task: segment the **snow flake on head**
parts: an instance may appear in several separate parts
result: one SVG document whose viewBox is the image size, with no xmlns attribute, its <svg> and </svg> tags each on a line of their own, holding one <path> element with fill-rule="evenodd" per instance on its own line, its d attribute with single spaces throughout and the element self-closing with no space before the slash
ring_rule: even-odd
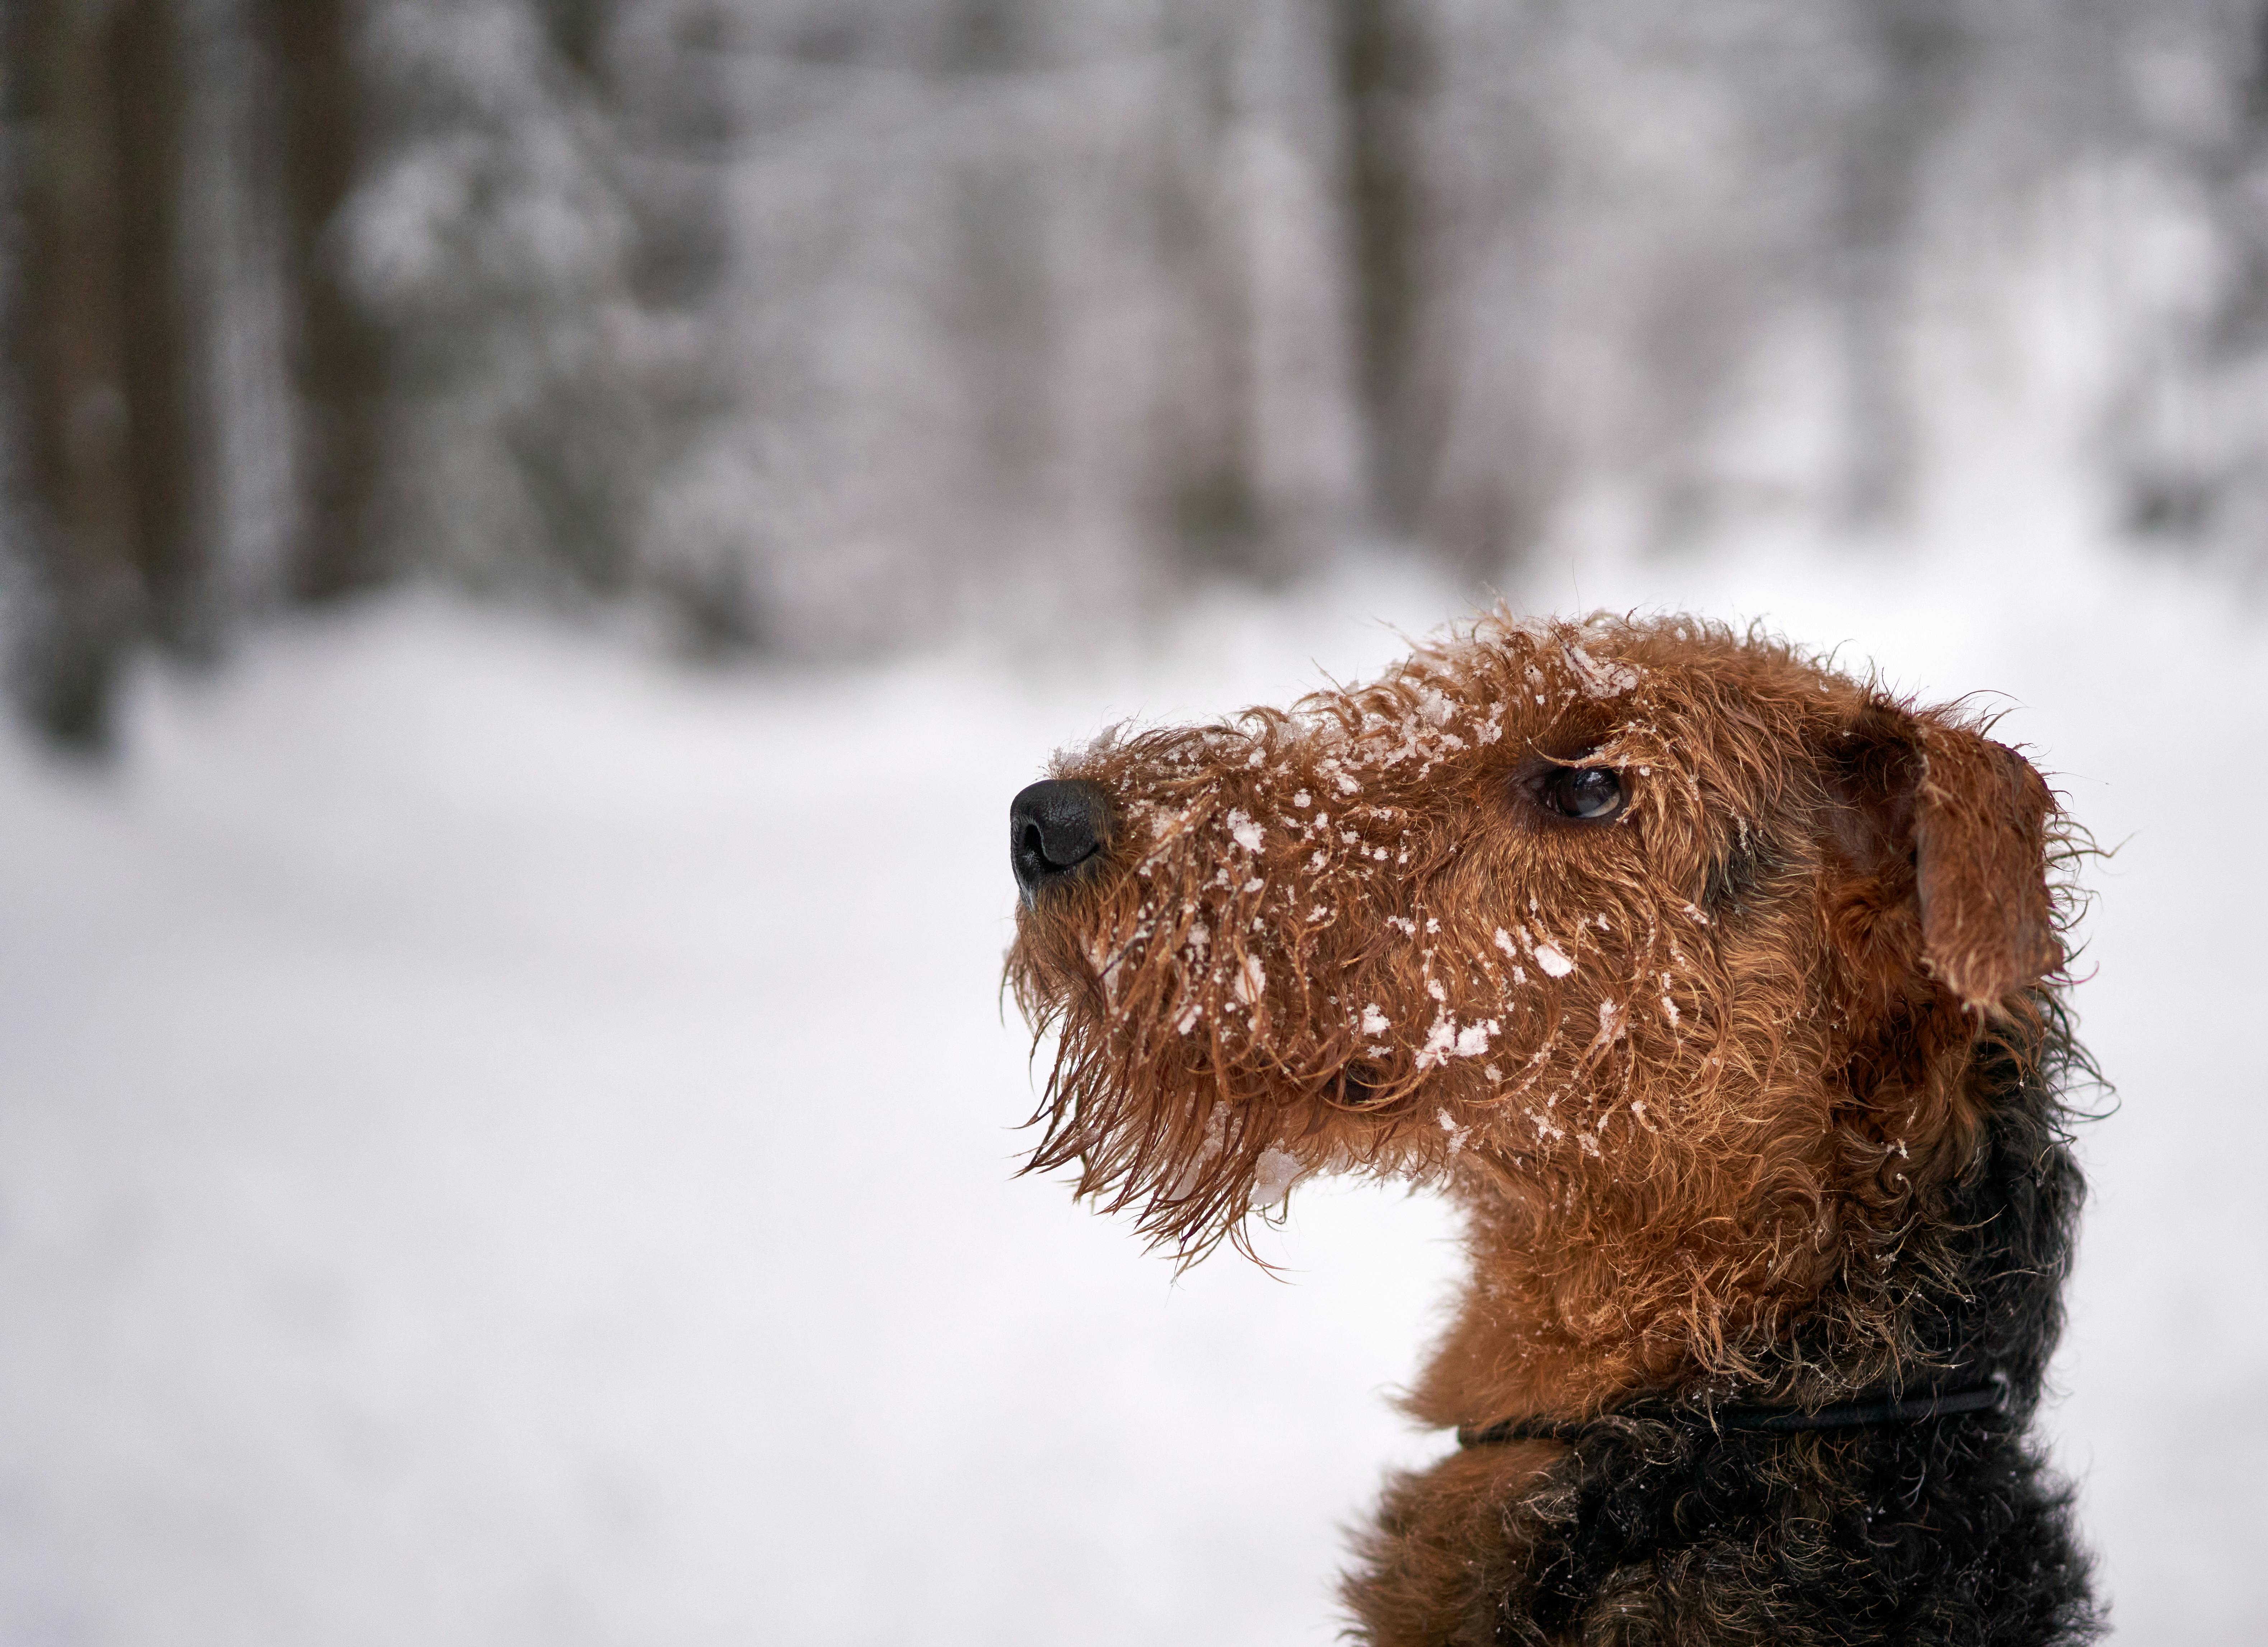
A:
<svg viewBox="0 0 2268 1647">
<path fill-rule="evenodd" d="M 1475 1058 L 1487 1054 L 1492 1040 L 1500 1032 L 1500 1022 L 1492 1018 L 1461 1026 L 1454 1013 L 1445 1011 L 1437 1016 L 1415 1058 L 1416 1066 L 1421 1070 L 1442 1064 L 1451 1058 Z"/>
<path fill-rule="evenodd" d="M 1255 1005 L 1263 998 L 1266 982 L 1266 974 L 1263 963 L 1257 956 L 1247 955 L 1233 985 L 1237 998 L 1248 1006 Z"/>
<path fill-rule="evenodd" d="M 1580 643 L 1569 638 L 1562 642 L 1561 651 L 1584 696 L 1593 700 L 1602 700 L 1631 691 L 1638 685 L 1642 675 L 1635 666 L 1617 662 L 1602 663 Z"/>
</svg>

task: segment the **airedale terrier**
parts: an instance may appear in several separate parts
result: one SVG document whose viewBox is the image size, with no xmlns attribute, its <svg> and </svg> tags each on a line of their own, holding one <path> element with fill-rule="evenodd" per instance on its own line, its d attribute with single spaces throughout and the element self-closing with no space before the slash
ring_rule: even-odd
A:
<svg viewBox="0 0 2268 1647">
<path fill-rule="evenodd" d="M 1472 1275 L 1405 1408 L 1462 1445 L 1433 1467 L 1394 1479 L 1342 1594 L 1367 1643 L 2078 1643 L 2100 1631 L 2064 1489 L 2025 1436 L 2056 1337 L 2081 1184 L 2064 1134 L 2066 1085 L 2087 1067 L 2061 1003 L 2066 899 L 2051 869 L 2073 838 L 2036 771 L 1958 709 L 1918 709 L 1785 643 L 1684 618 L 1543 622 L 1496 615 L 1453 631 L 1367 685 L 1193 729 L 1110 732 L 1014 799 L 1011 854 L 1023 902 L 1007 979 L 1036 1032 L 1057 1038 L 1033 1169 L 1077 1163 L 1079 1188 L 1189 1259 L 1234 1240 L 1307 1175 L 1354 1172 L 1439 1184 L 1462 1210 Z"/>
</svg>

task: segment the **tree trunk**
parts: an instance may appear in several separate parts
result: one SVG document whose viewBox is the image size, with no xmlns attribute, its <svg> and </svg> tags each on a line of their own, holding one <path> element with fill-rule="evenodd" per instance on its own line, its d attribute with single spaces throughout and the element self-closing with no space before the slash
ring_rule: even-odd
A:
<svg viewBox="0 0 2268 1647">
<path fill-rule="evenodd" d="M 113 143 L 116 113 L 105 47 L 108 8 L 60 0 L 22 0 L 11 10 L 6 45 L 22 235 L 9 333 L 18 394 L 18 520 L 35 584 L 19 682 L 35 722 L 58 742 L 92 748 L 107 740 L 113 682 L 136 630 L 133 495 L 120 302 L 121 208 Z"/>
<path fill-rule="evenodd" d="M 109 739 L 112 693 L 120 665 L 146 631 L 183 647 L 200 638 L 208 558 L 208 419 L 199 415 L 198 349 L 180 234 L 185 185 L 185 90 L 176 0 L 20 0 L 6 12 L 7 118 L 18 158 L 13 178 L 22 229 L 7 352 L 16 387 L 15 520 L 33 580 L 18 680 L 33 720 L 60 744 L 96 748 Z"/>
<path fill-rule="evenodd" d="M 199 341 L 182 243 L 191 181 L 186 162 L 186 92 L 178 0 L 118 0 L 110 42 L 118 219 L 117 252 L 123 390 L 127 404 L 135 555 L 148 626 L 157 638 L 179 649 L 193 649 L 206 639 L 212 418 L 203 415 Z"/>
<path fill-rule="evenodd" d="M 302 600 L 328 600 L 371 585 L 385 576 L 373 509 L 380 462 L 387 366 L 383 335 L 356 303 L 344 278 L 337 219 L 356 180 L 362 146 L 362 103 L 350 54 L 357 9 L 350 0 L 254 0 L 253 26 L 271 62 L 279 92 L 290 367 L 297 400 L 298 510 L 284 573 L 290 594 Z"/>
<path fill-rule="evenodd" d="M 1433 85 L 1431 43 L 1408 0 L 1336 0 L 1336 89 L 1344 112 L 1345 193 L 1352 278 L 1357 384 L 1368 445 L 1371 504 L 1380 526 L 1398 536 L 1418 530 L 1438 434 L 1418 401 L 1418 325 L 1428 273 L 1424 168 L 1418 127 Z"/>
<path fill-rule="evenodd" d="M 1919 419 L 1910 369 L 1911 310 L 1911 272 L 1932 150 L 1953 118 L 1972 47 L 1959 0 L 1866 0 L 1858 12 L 1881 79 L 1867 108 L 1849 128 L 1842 171 L 1841 290 L 1847 451 L 1841 510 L 1847 522 L 1862 527 L 1901 525 L 1911 511 L 1920 466 Z"/>
</svg>

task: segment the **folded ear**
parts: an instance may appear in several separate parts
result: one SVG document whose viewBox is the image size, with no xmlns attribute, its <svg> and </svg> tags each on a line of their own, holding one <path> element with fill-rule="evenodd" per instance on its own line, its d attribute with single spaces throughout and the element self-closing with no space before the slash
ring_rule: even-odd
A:
<svg viewBox="0 0 2268 1647">
<path fill-rule="evenodd" d="M 1864 869 L 1902 893 L 1908 874 L 1919 928 L 1922 966 L 1968 1008 L 1990 1009 L 2053 972 L 2065 959 L 2054 926 L 2046 873 L 2046 841 L 2053 798 L 2040 775 L 2018 753 L 1949 720 L 1877 702 L 1863 709 L 1834 749 L 1844 811 L 1837 831 L 1846 852 Z"/>
<path fill-rule="evenodd" d="M 1924 770 L 1916 820 L 1917 870 L 1926 961 L 1935 974 L 1969 1006 L 1988 1006 L 2033 984 L 2062 964 L 2065 952 L 2055 932 L 2046 874 L 2046 831 L 2053 799 L 2039 774 L 2015 751 L 1962 728 L 1925 724 Z"/>
</svg>

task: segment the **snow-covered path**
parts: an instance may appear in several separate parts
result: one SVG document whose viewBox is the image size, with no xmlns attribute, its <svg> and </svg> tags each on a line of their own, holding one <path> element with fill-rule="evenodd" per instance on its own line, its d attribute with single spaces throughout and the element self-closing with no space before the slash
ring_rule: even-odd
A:
<svg viewBox="0 0 2268 1647">
<path fill-rule="evenodd" d="M 1031 1086 L 995 990 L 1010 905 L 1000 813 L 1050 749 L 1117 717 L 1218 710 L 1373 666 L 1400 649 L 1373 614 L 1423 628 L 1448 612 L 1438 590 L 1373 577 L 1276 609 L 1210 609 L 1157 650 L 1009 670 L 955 658 L 831 676 L 695 675 L 563 629 L 411 599 L 266 638 L 213 683 L 146 682 L 124 768 L 89 778 L 7 745 L 0 763 L 0 1643 L 144 1647 L 461 1644 L 1325 1643 L 1330 1571 L 1384 1465 L 1430 1456 L 1380 1399 L 1412 1368 L 1450 1260 L 1433 1206 L 1376 1189 L 1306 1188 L 1273 1248 L 1292 1283 L 1220 1260 L 1181 1279 L 1050 1184 L 1010 1179 Z M 1928 696 L 1989 687 L 2106 845 L 2081 1013 L 2124 1107 L 2086 1136 L 2096 1193 L 2053 1426 L 2104 1553 L 2124 1639 L 2238 1642 L 2264 1604 L 2268 1461 L 2267 1202 L 2268 1089 L 2248 1048 L 2268 987 L 2260 818 L 2268 812 L 2268 643 L 2219 586 L 2176 571 L 2085 560 L 2053 579 L 1981 565 L 1799 570 L 1764 561 L 1587 571 L 1536 596 L 1550 606 L 1688 604 L 1850 648 Z"/>
</svg>

